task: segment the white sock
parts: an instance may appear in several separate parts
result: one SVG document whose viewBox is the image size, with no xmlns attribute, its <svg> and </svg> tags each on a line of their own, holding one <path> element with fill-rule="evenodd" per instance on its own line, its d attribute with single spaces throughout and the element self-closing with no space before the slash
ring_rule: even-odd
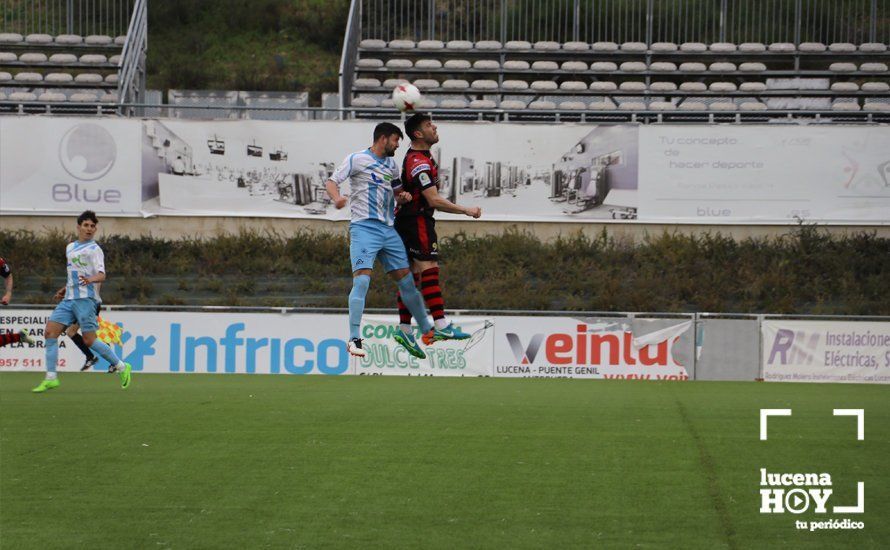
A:
<svg viewBox="0 0 890 550">
<path fill-rule="evenodd" d="M 400 328 L 403 333 L 407 334 L 411 334 L 412 330 L 412 328 L 410 324 L 400 324 Z"/>
<path fill-rule="evenodd" d="M 434 322 L 436 329 L 442 330 L 443 329 L 447 327 L 450 323 L 445 317 L 439 319 L 435 319 Z"/>
<path fill-rule="evenodd" d="M 46 375 L 46 380 L 55 380 L 57 377 L 57 373 L 55 372 L 47 372 Z"/>
<path fill-rule="evenodd" d="M 123 361 L 119 361 L 117 365 L 116 364 L 116 368 L 120 369 L 124 369 L 126 365 L 125 364 Z"/>
</svg>

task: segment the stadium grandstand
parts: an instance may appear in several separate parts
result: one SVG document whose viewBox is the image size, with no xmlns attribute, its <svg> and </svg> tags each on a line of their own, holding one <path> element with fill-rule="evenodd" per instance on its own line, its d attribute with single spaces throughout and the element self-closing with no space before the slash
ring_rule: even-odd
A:
<svg viewBox="0 0 890 550">
<path fill-rule="evenodd" d="M 339 73 L 339 89 L 324 92 L 320 105 L 310 107 L 308 94 L 300 91 L 146 90 L 147 1 L 36 1 L 14 3 L 19 9 L 5 8 L 0 33 L 0 99 L 4 112 L 59 112 L 86 111 L 168 115 L 180 118 L 241 118 L 290 120 L 388 117 L 394 112 L 390 93 L 399 83 L 412 82 L 425 94 L 421 107 L 443 119 L 629 121 L 717 121 L 762 122 L 796 118 L 846 122 L 890 121 L 890 1 L 886 0 L 658 0 L 508 0 L 470 1 L 353 0 L 349 8 Z"/>
</svg>

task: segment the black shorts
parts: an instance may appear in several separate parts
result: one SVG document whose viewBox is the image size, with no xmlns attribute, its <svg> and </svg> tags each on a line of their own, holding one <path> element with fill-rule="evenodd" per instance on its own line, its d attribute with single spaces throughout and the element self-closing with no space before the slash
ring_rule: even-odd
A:
<svg viewBox="0 0 890 550">
<path fill-rule="evenodd" d="M 439 261 L 439 252 L 434 217 L 422 216 L 413 216 L 397 217 L 395 221 L 395 229 L 399 234 L 405 246 L 409 258 L 422 261 Z"/>
</svg>

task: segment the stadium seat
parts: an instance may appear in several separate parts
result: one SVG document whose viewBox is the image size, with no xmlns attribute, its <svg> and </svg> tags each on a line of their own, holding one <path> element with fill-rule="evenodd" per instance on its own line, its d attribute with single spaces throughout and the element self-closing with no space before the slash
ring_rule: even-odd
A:
<svg viewBox="0 0 890 550">
<path fill-rule="evenodd" d="M 866 82 L 861 85 L 861 90 L 867 92 L 886 92 L 890 91 L 890 85 L 886 82 Z"/>
<path fill-rule="evenodd" d="M 553 41 L 538 41 L 533 44 L 533 50 L 540 51 L 558 51 L 560 48 L 560 43 Z"/>
<path fill-rule="evenodd" d="M 625 81 L 620 83 L 619 90 L 625 92 L 645 92 L 647 88 L 645 82 L 631 81 Z"/>
<path fill-rule="evenodd" d="M 646 71 L 647 67 L 645 63 L 641 62 L 632 61 L 630 62 L 623 62 L 619 67 L 621 71 L 626 72 L 642 72 Z"/>
<path fill-rule="evenodd" d="M 474 80 L 471 84 L 471 89 L 476 90 L 497 90 L 499 86 L 497 81 L 488 79 L 480 79 L 478 80 Z"/>
<path fill-rule="evenodd" d="M 740 52 L 747 53 L 758 53 L 765 52 L 767 48 L 765 44 L 757 42 L 747 42 L 739 44 L 738 49 Z"/>
<path fill-rule="evenodd" d="M 709 110 L 714 111 L 734 111 L 739 110 L 735 103 L 730 100 L 719 100 L 712 103 L 708 106 Z"/>
<path fill-rule="evenodd" d="M 837 62 L 833 63 L 829 66 L 829 70 L 835 72 L 853 72 L 857 70 L 857 66 L 853 63 L 847 62 Z"/>
<path fill-rule="evenodd" d="M 831 104 L 831 109 L 834 111 L 860 111 L 861 109 L 858 103 L 851 101 L 837 101 Z"/>
<path fill-rule="evenodd" d="M 113 41 L 112 37 L 105 35 L 89 35 L 84 38 L 84 43 L 88 45 L 103 46 L 112 45 Z"/>
<path fill-rule="evenodd" d="M 67 97 L 64 93 L 56 92 L 43 92 L 38 97 L 38 101 L 49 102 L 60 102 L 67 101 Z"/>
<path fill-rule="evenodd" d="M 566 110 L 584 110 L 587 106 L 584 102 L 575 100 L 571 100 L 569 101 L 562 101 L 559 105 L 559 109 Z"/>
<path fill-rule="evenodd" d="M 531 66 L 532 70 L 539 71 L 554 71 L 559 69 L 559 65 L 553 61 L 534 61 Z"/>
<path fill-rule="evenodd" d="M 119 75 L 115 73 L 116 74 L 110 74 L 105 76 L 105 82 L 108 83 L 117 84 L 119 80 Z"/>
<path fill-rule="evenodd" d="M 563 81 L 559 86 L 560 90 L 567 91 L 585 91 L 588 89 L 588 85 L 584 82 L 580 81 Z"/>
<path fill-rule="evenodd" d="M 389 69 L 409 69 L 413 67 L 413 63 L 410 59 L 397 58 L 393 58 L 386 61 L 385 66 Z"/>
<path fill-rule="evenodd" d="M 13 53 L 9 52 L 0 52 L 0 63 L 13 62 L 17 61 L 17 55 Z"/>
<path fill-rule="evenodd" d="M 32 34 L 28 34 L 25 38 L 25 42 L 29 44 L 50 44 L 54 41 L 51 35 L 40 33 L 34 33 Z"/>
<path fill-rule="evenodd" d="M 646 44 L 642 42 L 636 42 L 631 41 L 621 43 L 620 50 L 624 52 L 646 52 L 648 48 Z"/>
<path fill-rule="evenodd" d="M 590 66 L 590 70 L 596 72 L 613 72 L 618 70 L 618 65 L 613 62 L 606 62 L 601 61 L 597 62 L 593 62 Z"/>
<path fill-rule="evenodd" d="M 99 97 L 99 101 L 103 103 L 116 103 L 118 100 L 118 95 L 113 92 L 105 93 Z"/>
<path fill-rule="evenodd" d="M 857 83 L 849 82 L 836 82 L 831 84 L 830 89 L 831 91 L 840 92 L 854 92 L 859 91 L 860 87 Z"/>
<path fill-rule="evenodd" d="M 762 82 L 744 82 L 739 85 L 740 91 L 747 92 L 762 92 L 767 90 L 766 84 Z"/>
<path fill-rule="evenodd" d="M 825 52 L 827 48 L 826 48 L 825 44 L 818 42 L 804 42 L 799 44 L 798 48 L 800 52 L 811 53 L 818 53 Z"/>
<path fill-rule="evenodd" d="M 503 63 L 503 68 L 507 70 L 529 70 L 530 66 L 529 62 L 521 60 L 510 60 Z"/>
<path fill-rule="evenodd" d="M 518 100 L 503 100 L 500 104 L 500 109 L 511 110 L 524 110 L 527 106 L 525 102 Z"/>
<path fill-rule="evenodd" d="M 585 42 L 575 41 L 571 41 L 563 44 L 562 49 L 566 51 L 586 51 L 590 49 L 590 45 Z"/>
<path fill-rule="evenodd" d="M 887 44 L 881 43 L 864 43 L 859 46 L 859 51 L 865 53 L 881 53 L 886 52 L 888 48 Z"/>
<path fill-rule="evenodd" d="M 469 108 L 474 109 L 492 109 L 496 107 L 496 103 L 492 100 L 480 99 L 470 101 Z"/>
<path fill-rule="evenodd" d="M 529 109 L 540 110 L 556 110 L 556 105 L 553 101 L 545 100 L 537 100 L 531 102 L 528 106 Z"/>
<path fill-rule="evenodd" d="M 463 109 L 467 107 L 468 103 L 465 99 L 457 98 L 453 98 L 449 99 L 445 99 L 440 102 L 439 107 L 445 109 Z"/>
<path fill-rule="evenodd" d="M 757 101 L 744 101 L 739 106 L 739 110 L 744 111 L 764 111 L 768 109 L 767 105 L 761 102 Z"/>
<path fill-rule="evenodd" d="M 88 103 L 93 102 L 97 102 L 98 98 L 97 94 L 89 92 L 80 92 L 72 94 L 68 99 L 73 102 L 86 102 Z"/>
<path fill-rule="evenodd" d="M 423 91 L 427 90 L 431 90 L 440 88 L 440 82 L 434 79 L 416 79 L 413 83 L 419 90 Z"/>
<path fill-rule="evenodd" d="M 122 36 L 116 36 L 113 41 L 114 45 L 123 46 L 126 44 L 126 39 L 128 38 L 124 35 L 120 35 Z"/>
<path fill-rule="evenodd" d="M 104 64 L 108 62 L 108 58 L 104 55 L 98 54 L 87 54 L 80 56 L 79 61 L 84 64 Z"/>
<path fill-rule="evenodd" d="M 784 43 L 780 42 L 778 43 L 771 43 L 768 48 L 768 52 L 779 53 L 793 53 L 797 50 L 793 43 Z"/>
<path fill-rule="evenodd" d="M 867 111 L 876 111 L 885 112 L 890 111 L 890 103 L 872 101 L 866 100 L 863 109 Z"/>
<path fill-rule="evenodd" d="M 473 43 L 465 40 L 451 40 L 446 43 L 446 50 L 463 51 L 472 50 Z"/>
<path fill-rule="evenodd" d="M 532 47 L 531 43 L 527 41 L 517 40 L 509 41 L 505 44 L 505 50 L 518 51 L 523 51 L 530 50 Z"/>
<path fill-rule="evenodd" d="M 9 94 L 8 99 L 11 101 L 37 101 L 37 95 L 31 92 L 14 92 Z"/>
<path fill-rule="evenodd" d="M 868 63 L 864 63 L 860 65 L 859 70 L 863 72 L 888 72 L 888 65 L 884 63 L 874 62 L 870 62 Z"/>
<path fill-rule="evenodd" d="M 475 49 L 480 50 L 499 50 L 503 47 L 501 42 L 494 40 L 483 40 L 475 42 Z"/>
<path fill-rule="evenodd" d="M 446 69 L 465 70 L 470 69 L 471 65 L 470 61 L 462 59 L 451 59 L 445 61 L 444 66 Z"/>
<path fill-rule="evenodd" d="M 684 82 L 680 84 L 679 89 L 680 91 L 689 92 L 703 92 L 707 91 L 707 85 L 701 82 Z"/>
<path fill-rule="evenodd" d="M 595 81 L 590 84 L 589 88 L 591 91 L 602 92 L 610 92 L 617 91 L 618 86 L 615 82 L 605 81 Z"/>
<path fill-rule="evenodd" d="M 108 58 L 108 62 L 115 65 L 120 65 L 122 60 L 122 56 L 120 55 L 115 55 Z"/>
<path fill-rule="evenodd" d="M 649 109 L 655 111 L 671 111 L 676 110 L 676 106 L 673 102 L 665 101 L 654 101 L 650 102 Z"/>
<path fill-rule="evenodd" d="M 733 92 L 737 91 L 737 85 L 731 82 L 715 82 L 710 84 L 709 90 L 713 92 Z"/>
<path fill-rule="evenodd" d="M 697 101 L 685 101 L 678 106 L 678 110 L 689 111 L 704 111 L 708 110 L 707 104 Z"/>
<path fill-rule="evenodd" d="M 19 56 L 19 61 L 26 63 L 43 63 L 47 61 L 47 56 L 43 53 L 24 53 Z"/>
<path fill-rule="evenodd" d="M 619 110 L 628 111 L 643 111 L 647 110 L 645 103 L 638 101 L 623 101 L 618 106 Z"/>
<path fill-rule="evenodd" d="M 360 41 L 359 48 L 377 50 L 386 48 L 386 42 L 382 40 L 376 39 L 365 39 Z"/>
<path fill-rule="evenodd" d="M 383 60 L 377 59 L 367 58 L 357 60 L 356 66 L 359 68 L 376 69 L 384 67 L 384 63 Z"/>
<path fill-rule="evenodd" d="M 687 42 L 680 45 L 680 51 L 684 52 L 693 53 L 699 53 L 706 52 L 708 48 L 706 44 L 699 42 Z"/>
<path fill-rule="evenodd" d="M 521 91 L 529 89 L 529 85 L 526 81 L 520 80 L 504 80 L 501 87 L 505 90 L 516 91 Z"/>
<path fill-rule="evenodd" d="M 700 62 L 685 62 L 680 65 L 679 70 L 685 72 L 704 72 L 707 68 L 705 64 Z"/>
<path fill-rule="evenodd" d="M 596 42 L 591 45 L 592 51 L 597 52 L 613 52 L 617 51 L 619 47 L 617 43 L 605 41 L 606 42 Z"/>
<path fill-rule="evenodd" d="M 828 46 L 828 50 L 835 53 L 852 53 L 857 51 L 856 45 L 849 43 L 842 42 L 840 43 L 833 43 Z"/>
<path fill-rule="evenodd" d="M 382 108 L 395 108 L 395 106 L 394 102 L 391 97 L 388 97 L 381 100 L 379 106 Z"/>
<path fill-rule="evenodd" d="M 651 71 L 656 72 L 673 72 L 677 71 L 677 64 L 670 62 L 652 62 L 649 67 Z"/>
<path fill-rule="evenodd" d="M 582 72 L 588 70 L 588 66 L 585 62 L 579 61 L 566 61 L 561 64 L 561 68 L 563 71 L 574 72 Z"/>
<path fill-rule="evenodd" d="M 55 37 L 54 41 L 58 44 L 69 45 L 74 45 L 83 43 L 83 37 L 79 35 L 71 34 L 63 34 Z"/>
<path fill-rule="evenodd" d="M 652 82 L 649 87 L 650 91 L 657 92 L 672 92 L 677 91 L 678 87 L 676 83 L 672 82 L 663 82 L 659 81 L 657 82 Z"/>
<path fill-rule="evenodd" d="M 50 73 L 44 76 L 44 82 L 55 83 L 68 83 L 74 81 L 74 75 L 67 73 Z"/>
<path fill-rule="evenodd" d="M 530 88 L 536 91 L 554 91 L 558 89 L 558 85 L 556 82 L 539 80 L 531 83 Z"/>
<path fill-rule="evenodd" d="M 7 96 L 4 92 L 0 92 L 0 101 L 5 101 L 7 100 Z"/>
<path fill-rule="evenodd" d="M 103 82 L 104 78 L 101 74 L 91 73 L 81 73 L 75 76 L 75 82 L 82 83 L 94 84 Z"/>
<path fill-rule="evenodd" d="M 677 44 L 670 42 L 656 42 L 650 45 L 650 49 L 654 52 L 674 52 L 678 50 Z"/>
<path fill-rule="evenodd" d="M 417 43 L 417 50 L 435 51 L 442 50 L 446 47 L 443 41 L 437 40 L 422 40 Z"/>
<path fill-rule="evenodd" d="M 737 45 L 733 43 L 725 42 L 717 42 L 709 45 L 709 50 L 713 52 L 722 53 L 729 53 L 737 51 Z"/>
<path fill-rule="evenodd" d="M 17 44 L 23 42 L 24 39 L 22 35 L 18 33 L 0 33 L 0 44 Z"/>
<path fill-rule="evenodd" d="M 15 82 L 40 82 L 43 80 L 43 76 L 39 73 L 29 72 L 19 72 L 14 77 Z"/>
<path fill-rule="evenodd" d="M 353 84 L 355 88 L 376 88 L 381 86 L 380 80 L 375 78 L 356 78 Z"/>
<path fill-rule="evenodd" d="M 617 109 L 616 105 L 612 102 L 606 99 L 602 101 L 596 102 L 592 102 L 587 106 L 588 110 L 601 111 L 612 111 Z"/>
<path fill-rule="evenodd" d="M 384 81 L 382 85 L 385 88 L 391 90 L 400 85 L 408 83 L 408 81 L 402 78 L 389 78 Z M 375 79 L 368 79 L 371 80 L 377 80 Z"/>
<path fill-rule="evenodd" d="M 428 97 L 424 97 L 417 103 L 417 108 L 422 109 L 430 109 L 435 108 L 439 105 L 436 101 Z"/>
<path fill-rule="evenodd" d="M 473 64 L 473 68 L 479 70 L 496 70 L 500 69 L 500 65 L 499 61 L 493 60 L 476 60 Z"/>
<path fill-rule="evenodd" d="M 13 77 L 11 73 L 3 71 L 0 71 L 0 82 L 4 82 L 13 80 Z"/>
<path fill-rule="evenodd" d="M 400 39 L 395 40 L 391 40 L 388 44 L 388 49 L 399 50 L 410 50 L 415 49 L 416 43 L 412 40 Z"/>
<path fill-rule="evenodd" d="M 58 53 L 52 54 L 49 58 L 49 63 L 60 64 L 69 64 L 76 63 L 78 59 L 76 55 L 67 53 Z"/>
<path fill-rule="evenodd" d="M 437 59 L 420 59 L 413 65 L 417 69 L 434 70 L 441 69 L 443 65 L 441 61 Z"/>
<path fill-rule="evenodd" d="M 708 69 L 712 72 L 734 72 L 738 69 L 734 63 L 726 62 L 714 62 L 709 65 Z"/>
<path fill-rule="evenodd" d="M 756 62 L 744 62 L 739 65 L 738 70 L 744 72 L 760 72 L 768 70 L 764 63 Z"/>
<path fill-rule="evenodd" d="M 449 90 L 466 90 L 471 86 L 467 80 L 459 79 L 447 79 L 442 84 L 442 88 Z"/>
</svg>

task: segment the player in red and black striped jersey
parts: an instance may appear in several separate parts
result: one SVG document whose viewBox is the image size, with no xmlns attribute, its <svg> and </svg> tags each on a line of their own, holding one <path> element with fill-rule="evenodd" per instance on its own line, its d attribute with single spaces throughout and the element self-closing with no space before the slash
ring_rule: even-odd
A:
<svg viewBox="0 0 890 550">
<path fill-rule="evenodd" d="M 396 213 L 395 226 L 405 245 L 416 282 L 420 284 L 423 297 L 434 319 L 435 331 L 422 337 L 427 346 L 435 340 L 465 339 L 471 336 L 461 331 L 446 319 L 444 301 L 439 283 L 439 253 L 433 213 L 437 210 L 479 218 L 482 208 L 461 206 L 450 201 L 438 193 L 439 181 L 438 167 L 430 148 L 439 141 L 437 129 L 430 116 L 418 113 L 409 118 L 405 123 L 406 135 L 411 141 L 411 146 L 404 159 L 402 169 L 403 190 L 411 194 L 411 200 L 399 206 Z M 398 295 L 399 318 L 403 328 L 411 326 L 411 315 Z"/>
<path fill-rule="evenodd" d="M 4 305 L 8 305 L 11 300 L 14 280 L 10 266 L 4 258 L 0 257 L 0 275 L 4 280 L 5 292 L 0 300 L 0 304 Z M 0 330 L 0 347 L 23 341 L 30 344 L 36 343 L 30 336 L 27 330 L 23 329 L 16 333 L 10 333 Z"/>
</svg>

